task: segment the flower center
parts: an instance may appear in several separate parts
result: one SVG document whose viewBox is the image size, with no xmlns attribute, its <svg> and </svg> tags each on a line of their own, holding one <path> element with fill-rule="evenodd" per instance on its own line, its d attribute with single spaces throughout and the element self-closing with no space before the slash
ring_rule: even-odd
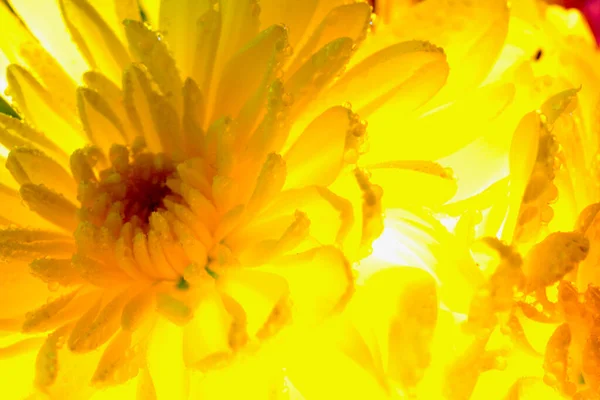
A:
<svg viewBox="0 0 600 400">
<path fill-rule="evenodd" d="M 130 222 L 148 233 L 150 216 L 153 212 L 165 209 L 164 200 L 170 198 L 178 203 L 181 198 L 168 187 L 167 181 L 175 176 L 175 166 L 171 159 L 165 154 L 156 154 L 144 152 L 132 153 L 125 146 L 115 145 L 110 150 L 110 167 L 100 171 L 97 178 L 86 181 L 80 191 L 81 208 L 80 217 L 82 221 L 87 221 L 98 227 L 106 226 L 116 237 L 120 233 L 117 228 L 121 225 Z"/>
</svg>

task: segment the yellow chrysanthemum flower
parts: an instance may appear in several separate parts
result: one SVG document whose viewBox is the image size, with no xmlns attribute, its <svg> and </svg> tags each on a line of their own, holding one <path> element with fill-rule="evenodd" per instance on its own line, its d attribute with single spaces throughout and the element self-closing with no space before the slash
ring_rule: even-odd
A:
<svg viewBox="0 0 600 400">
<path fill-rule="evenodd" d="M 426 107 L 443 105 L 404 123 L 419 137 L 441 130 L 456 135 L 458 153 L 441 153 L 438 162 L 453 169 L 458 181 L 458 191 L 447 204 L 424 211 L 388 210 L 384 233 L 374 244 L 374 255 L 359 265 L 359 271 L 376 270 L 340 316 L 325 331 L 314 334 L 322 340 L 321 346 L 307 345 L 298 356 L 300 365 L 325 353 L 318 372 L 344 370 L 344 375 L 330 374 L 322 379 L 288 367 L 288 373 L 297 389 L 318 399 L 359 392 L 361 398 L 477 399 L 591 399 L 600 396 L 598 381 L 598 273 L 598 182 L 596 178 L 598 146 L 597 138 L 600 76 L 594 69 L 599 57 L 593 37 L 580 14 L 536 1 L 513 2 L 510 8 L 502 8 L 503 1 L 461 2 L 428 0 L 395 8 L 379 1 L 389 25 L 377 26 L 374 41 L 391 41 L 398 36 L 430 41 L 445 48 L 451 69 L 446 85 Z M 465 82 L 464 92 L 453 91 L 453 76 Z M 464 64 L 471 56 L 482 63 Z M 463 77 L 462 69 L 471 70 L 469 80 Z M 410 267 L 389 268 L 390 263 Z M 387 134 L 388 143 L 395 139 Z"/>
<path fill-rule="evenodd" d="M 412 139 L 395 151 L 374 140 L 371 158 L 362 158 L 367 146 L 365 116 L 380 122 L 396 113 L 422 115 L 422 108 L 444 85 L 449 70 L 443 50 L 423 41 L 381 43 L 369 37 L 363 51 L 358 48 L 369 35 L 372 8 L 365 2 L 220 0 L 214 1 L 146 2 L 144 11 L 149 24 L 141 22 L 136 1 L 14 0 L 0 6 L 0 17 L 6 33 L 0 40 L 1 62 L 7 66 L 7 94 L 23 121 L 0 114 L 0 141 L 6 150 L 7 173 L 1 177 L 2 200 L 0 242 L 3 265 L 0 275 L 2 382 L 10 382 L 9 398 L 88 398 L 101 388 L 127 383 L 106 396 L 120 395 L 144 399 L 187 398 L 210 395 L 223 396 L 225 386 L 235 396 L 247 395 L 254 377 L 239 378 L 234 388 L 223 380 L 214 393 L 205 387 L 205 373 L 253 352 L 292 320 L 295 326 L 312 326 L 345 304 L 355 287 L 351 265 L 367 255 L 382 229 L 382 184 L 410 191 L 390 190 L 387 207 L 438 206 L 452 197 L 457 187 L 449 171 L 430 161 L 401 161 L 436 158 L 451 140 L 445 137 L 431 153 L 422 151 L 433 136 Z M 370 136 L 386 139 L 381 122 L 370 129 Z M 280 395 L 287 393 L 281 382 L 265 389 Z"/>
</svg>

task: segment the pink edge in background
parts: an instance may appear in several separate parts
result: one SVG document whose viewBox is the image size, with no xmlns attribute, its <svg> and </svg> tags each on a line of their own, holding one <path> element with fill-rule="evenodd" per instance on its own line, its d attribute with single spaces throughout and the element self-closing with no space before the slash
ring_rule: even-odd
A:
<svg viewBox="0 0 600 400">
<path fill-rule="evenodd" d="M 580 8 L 581 11 L 585 16 L 596 39 L 596 43 L 600 44 L 600 0 L 587 0 Z"/>
</svg>

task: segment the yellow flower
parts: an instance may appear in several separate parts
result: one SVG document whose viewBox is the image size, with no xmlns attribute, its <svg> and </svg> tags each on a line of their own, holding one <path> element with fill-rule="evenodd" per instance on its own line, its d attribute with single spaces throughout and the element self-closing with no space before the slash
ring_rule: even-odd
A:
<svg viewBox="0 0 600 400">
<path fill-rule="evenodd" d="M 444 48 L 451 68 L 446 86 L 418 113 L 402 121 L 402 127 L 418 138 L 444 131 L 455 141 L 440 148 L 438 163 L 453 169 L 459 189 L 447 204 L 427 210 L 388 210 L 384 233 L 373 245 L 374 254 L 357 268 L 362 272 L 373 272 L 328 333 L 314 334 L 326 342 L 312 351 L 304 347 L 297 356 L 301 363 L 324 351 L 326 361 L 317 371 L 344 371 L 327 377 L 327 395 L 359 393 L 359 397 L 438 399 L 523 399 L 598 398 L 598 274 L 598 221 L 597 140 L 600 75 L 593 69 L 599 61 L 593 38 L 579 13 L 533 1 L 513 2 L 509 10 L 502 1 L 481 2 L 432 0 L 393 7 L 382 1 L 384 24 L 375 26 L 376 33 L 362 48 L 381 46 L 398 38 L 427 40 Z M 326 382 L 299 370 L 287 369 L 296 389 L 319 399 L 319 386 Z M 389 145 L 396 139 L 384 132 L 383 136 L 370 138 L 372 150 L 378 140 Z M 373 157 L 392 157 L 392 150 Z M 390 263 L 412 267 L 389 268 Z M 370 119 L 370 128 L 379 121 Z M 389 185 L 383 185 L 387 197 Z"/>
<path fill-rule="evenodd" d="M 98 388 L 126 383 L 117 393 L 130 398 L 136 390 L 138 398 L 193 398 L 222 392 L 223 384 L 207 394 L 201 379 L 205 373 L 253 352 L 292 320 L 297 326 L 312 326 L 344 305 L 354 289 L 352 265 L 368 254 L 382 227 L 382 185 L 402 187 L 386 197 L 387 207 L 438 206 L 452 197 L 457 189 L 450 172 L 430 161 L 401 161 L 436 158 L 440 153 L 422 151 L 432 136 L 411 139 L 398 153 L 374 141 L 372 157 L 358 164 L 367 146 L 365 116 L 381 122 L 369 131 L 372 137 L 387 138 L 382 121 L 397 112 L 421 114 L 420 110 L 445 83 L 449 68 L 442 49 L 421 41 L 366 46 L 366 50 L 351 58 L 370 32 L 371 8 L 366 3 L 244 0 L 148 2 L 145 9 L 150 25 L 141 22 L 136 2 L 15 0 L 0 6 L 0 17 L 7 34 L 0 39 L 1 62 L 7 65 L 7 93 L 23 121 L 0 115 L 0 142 L 7 149 L 6 166 L 11 176 L 3 175 L 0 244 L 3 265 L 0 284 L 3 378 L 10 377 L 10 398 L 47 394 L 52 398 L 87 398 Z M 247 395 L 246 388 L 255 378 L 238 376 L 237 396 Z M 39 392 L 30 392 L 31 380 Z"/>
</svg>

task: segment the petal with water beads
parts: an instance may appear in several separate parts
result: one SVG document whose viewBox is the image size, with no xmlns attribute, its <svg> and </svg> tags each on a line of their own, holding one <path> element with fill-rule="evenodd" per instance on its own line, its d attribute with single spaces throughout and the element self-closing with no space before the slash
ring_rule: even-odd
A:
<svg viewBox="0 0 600 400">
<path fill-rule="evenodd" d="M 21 186 L 20 192 L 21 196 L 31 210 L 35 212 L 47 220 L 67 231 L 73 232 L 76 228 L 78 224 L 78 219 L 76 213 L 77 209 L 75 205 L 66 199 L 61 195 L 55 192 L 43 185 L 25 184 Z"/>
<path fill-rule="evenodd" d="M 205 138 L 203 129 L 206 110 L 206 104 L 205 99 L 196 82 L 189 77 L 184 83 L 183 90 L 183 103 L 182 132 L 183 136 L 182 145 L 185 152 L 191 157 L 196 157 L 205 155 L 206 151 Z"/>
<path fill-rule="evenodd" d="M 249 237 L 264 237 L 264 232 L 270 232 L 276 225 L 280 229 L 275 231 L 281 235 L 291 224 L 294 220 L 297 209 L 305 214 L 311 222 L 310 231 L 311 236 L 322 244 L 341 244 L 354 223 L 352 205 L 347 199 L 343 198 L 324 188 L 312 186 L 305 188 L 285 191 L 280 193 L 270 206 L 249 225 L 239 232 L 245 232 L 244 236 L 249 235 Z"/>
<path fill-rule="evenodd" d="M 72 264 L 71 259 L 49 258 L 40 258 L 31 262 L 30 269 L 33 275 L 37 278 L 48 284 L 53 284 L 57 283 L 62 286 L 70 286 L 83 283 L 83 279 L 80 277 L 78 272 Z"/>
<path fill-rule="evenodd" d="M 89 2 L 82 0 L 60 0 L 61 9 L 65 22 L 71 33 L 73 40 L 78 46 L 80 50 L 92 68 L 100 70 L 107 74 L 114 82 L 119 82 L 121 76 L 121 72 L 130 61 L 129 55 L 119 39 L 102 18 L 98 12 Z"/>
<path fill-rule="evenodd" d="M 10 0 L 9 3 L 24 23 L 45 48 L 57 59 L 76 83 L 78 83 L 82 74 L 90 68 L 82 56 L 76 44 L 72 41 L 67 28 L 62 17 L 60 7 L 57 1 L 40 3 L 38 0 Z"/>
<path fill-rule="evenodd" d="M 124 106 L 134 128 L 143 135 L 148 149 L 154 152 L 166 152 L 172 154 L 180 150 L 180 125 L 176 110 L 166 97 L 153 90 L 151 79 L 142 65 L 134 64 L 125 70 L 123 77 Z"/>
<path fill-rule="evenodd" d="M 294 100 L 290 112 L 292 118 L 300 113 L 312 99 L 316 98 L 317 94 L 336 77 L 337 77 L 346 65 L 351 56 L 354 43 L 350 38 L 343 37 L 332 41 L 327 44 L 302 64 L 292 76 L 286 81 L 284 85 L 289 94 Z"/>
<path fill-rule="evenodd" d="M 321 21 L 319 26 L 312 32 L 310 37 L 304 45 L 298 52 L 289 68 L 290 73 L 295 73 L 301 66 L 306 61 L 317 51 L 321 49 L 329 43 L 340 38 L 349 38 L 353 43 L 357 44 L 361 42 L 366 36 L 371 16 L 371 7 L 366 3 L 355 3 L 342 5 L 331 9 L 325 18 Z"/>
<path fill-rule="evenodd" d="M 254 38 L 258 34 L 260 7 L 258 0 L 219 0 L 218 6 L 221 22 L 221 31 L 218 50 L 215 61 L 215 68 L 213 72 L 213 77 L 219 79 L 223 68 L 235 53 L 248 42 L 250 38 Z"/>
<path fill-rule="evenodd" d="M 286 153 L 284 157 L 289 172 L 285 182 L 285 189 L 299 188 L 312 185 L 327 186 L 336 179 L 343 165 L 346 145 L 346 137 L 350 134 L 351 122 L 351 111 L 343 107 L 339 106 L 327 110 L 310 124 Z"/>
<path fill-rule="evenodd" d="M 120 121 L 109 105 L 98 92 L 85 88 L 77 88 L 77 102 L 79 115 L 84 129 L 91 143 L 95 144 L 107 154 L 113 144 L 124 144 L 126 136 L 124 130 Z"/>
<path fill-rule="evenodd" d="M 265 29 L 273 25 L 278 24 L 285 23 L 289 32 L 289 42 L 294 47 L 301 39 L 308 27 L 308 25 L 316 10 L 319 0 L 261 0 L 260 4 L 261 10 L 260 20 L 261 24 L 261 30 Z"/>
<path fill-rule="evenodd" d="M 165 44 L 156 33 L 150 30 L 149 27 L 141 22 L 129 20 L 125 22 L 125 29 L 132 54 L 147 67 L 151 75 L 170 105 L 179 113 L 182 111 L 182 104 L 181 91 L 183 83 L 177 69 L 175 61 L 169 52 Z"/>
<path fill-rule="evenodd" d="M 87 88 L 97 92 L 108 105 L 110 109 L 116 116 L 122 127 L 128 143 L 132 143 L 136 136 L 135 130 L 130 121 L 126 110 L 123 103 L 123 93 L 119 86 L 101 73 L 96 71 L 88 71 L 83 76 L 83 80 Z"/>
<path fill-rule="evenodd" d="M 362 116 L 366 118 L 369 114 L 378 112 L 382 106 L 393 105 L 395 113 L 401 105 L 403 110 L 411 111 L 428 101 L 445 83 L 448 72 L 448 67 L 443 50 L 426 42 L 416 41 L 409 41 L 396 44 L 383 49 L 365 59 L 345 73 L 324 95 L 322 101 L 327 104 L 339 104 L 346 101 L 351 103 L 354 109 Z"/>
<path fill-rule="evenodd" d="M 275 25 L 263 31 L 232 57 L 224 67 L 216 97 L 212 117 L 217 118 L 224 116 L 236 118 L 244 106 L 249 101 L 254 101 L 262 105 L 267 94 L 267 89 L 274 80 L 283 60 L 287 46 L 287 34 L 285 28 L 280 25 Z M 262 101 L 252 98 L 258 94 Z"/>
<path fill-rule="evenodd" d="M 199 34 L 198 29 L 198 24 L 201 17 L 210 9 L 212 9 L 212 2 L 208 0 L 186 0 L 182 1 L 160 0 L 160 4 L 158 29 L 163 33 L 168 42 L 170 51 L 177 62 L 178 67 L 182 69 L 182 75 L 187 76 L 192 76 L 192 67 L 195 60 L 197 42 L 202 39 Z"/>
<path fill-rule="evenodd" d="M 98 297 L 100 295 L 94 292 L 86 293 L 82 293 L 77 289 L 72 292 L 56 298 L 41 306 L 35 310 L 27 313 L 22 327 L 23 332 L 42 332 L 54 329 L 83 315 Z"/>
<path fill-rule="evenodd" d="M 92 378 L 91 382 L 97 386 L 109 386 L 122 384 L 138 375 L 139 370 L 145 363 L 144 355 L 147 348 L 149 337 L 149 331 L 132 333 L 128 331 L 119 331 L 110 342 L 104 351 Z"/>
<path fill-rule="evenodd" d="M 41 81 L 55 97 L 71 110 L 74 110 L 74 102 L 71 94 L 76 87 L 74 82 L 58 63 L 27 29 L 13 12 L 4 3 L 0 7 L 0 23 L 6 33 L 0 40 L 0 47 L 9 62 L 26 66 L 34 71 Z"/>
<path fill-rule="evenodd" d="M 220 39 L 222 24 L 221 14 L 211 6 L 201 17 L 198 22 L 198 37 L 196 45 L 194 62 L 192 67 L 191 76 L 198 85 L 201 91 L 207 95 L 211 89 L 213 70 Z"/>
<path fill-rule="evenodd" d="M 38 131 L 23 121 L 4 114 L 0 114 L 0 143 L 9 150 L 11 150 L 16 147 L 32 147 L 46 152 L 58 162 L 62 165 L 67 164 L 68 156 L 66 152 L 46 137 L 42 132 Z"/>
<path fill-rule="evenodd" d="M 76 128 L 75 116 L 66 110 L 61 110 L 53 100 L 49 92 L 40 85 L 31 74 L 21 67 L 16 65 L 11 65 L 7 70 L 7 78 L 12 96 L 17 104 L 21 113 L 33 124 L 37 127 L 51 134 L 49 138 L 63 149 L 70 153 L 75 149 L 83 146 L 84 140 Z"/>
<path fill-rule="evenodd" d="M 77 191 L 75 183 L 69 173 L 60 165 L 42 151 L 25 147 L 18 147 L 11 151 L 6 161 L 6 167 L 15 179 L 20 185 L 27 184 L 45 184 L 51 189 L 66 196 L 71 201 L 76 201 L 77 195 Z"/>
</svg>

